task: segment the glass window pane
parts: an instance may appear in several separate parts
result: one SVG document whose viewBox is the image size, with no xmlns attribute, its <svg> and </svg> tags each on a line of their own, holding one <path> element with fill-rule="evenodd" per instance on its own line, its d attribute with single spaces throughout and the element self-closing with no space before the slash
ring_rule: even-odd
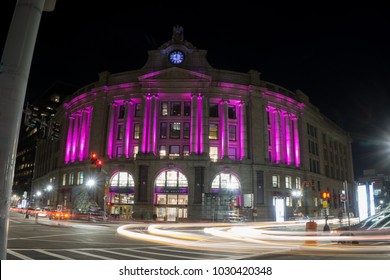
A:
<svg viewBox="0 0 390 280">
<path fill-rule="evenodd" d="M 218 104 L 210 104 L 209 107 L 209 117 L 213 117 L 218 118 L 219 115 L 218 112 L 219 107 Z"/>
<path fill-rule="evenodd" d="M 161 105 L 161 116 L 168 116 L 168 102 L 162 102 Z"/>
<path fill-rule="evenodd" d="M 187 205 L 188 203 L 188 195 L 178 195 L 178 203 L 176 204 L 183 205 Z"/>
<path fill-rule="evenodd" d="M 180 137 L 180 131 L 181 123 L 174 122 L 176 123 L 170 123 L 170 138 L 173 139 L 179 139 Z"/>
<path fill-rule="evenodd" d="M 177 195 L 175 194 L 173 195 L 168 195 L 168 203 L 166 204 L 173 205 L 177 205 Z"/>
<path fill-rule="evenodd" d="M 170 115 L 173 116 L 180 116 L 181 114 L 181 102 L 171 102 L 171 108 L 170 108 L 171 110 Z"/>
<path fill-rule="evenodd" d="M 191 114 L 191 103 L 189 102 L 184 102 L 184 116 L 190 116 Z"/>
<path fill-rule="evenodd" d="M 218 140 L 218 124 L 209 124 L 209 139 L 212 140 Z"/>
<path fill-rule="evenodd" d="M 165 204 L 167 203 L 167 199 L 165 194 L 157 194 L 157 199 L 156 203 L 159 204 Z"/>
</svg>

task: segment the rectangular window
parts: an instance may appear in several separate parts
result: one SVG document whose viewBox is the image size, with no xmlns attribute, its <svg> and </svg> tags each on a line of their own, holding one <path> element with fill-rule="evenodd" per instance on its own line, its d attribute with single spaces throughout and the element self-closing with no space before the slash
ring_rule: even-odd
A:
<svg viewBox="0 0 390 280">
<path fill-rule="evenodd" d="M 166 203 L 166 195 L 164 194 L 157 194 L 157 199 L 156 204 L 161 204 L 165 205 Z"/>
<path fill-rule="evenodd" d="M 81 185 L 85 182 L 83 182 L 84 180 L 84 176 L 82 175 L 84 175 L 82 171 L 81 171 L 77 173 L 77 185 Z"/>
<path fill-rule="evenodd" d="M 236 141 L 236 126 L 234 125 L 229 125 L 229 141 Z"/>
<path fill-rule="evenodd" d="M 219 104 L 215 104 L 211 103 L 213 104 L 209 104 L 209 117 L 216 118 L 218 118 L 219 114 L 218 115 L 219 109 Z"/>
<path fill-rule="evenodd" d="M 189 156 L 190 154 L 190 146 L 188 145 L 184 145 L 183 148 L 183 156 Z"/>
<path fill-rule="evenodd" d="M 161 102 L 161 116 L 168 116 L 168 102 Z"/>
<path fill-rule="evenodd" d="M 218 160 L 218 147 L 210 147 L 209 153 L 210 157 L 211 160 L 215 162 Z"/>
<path fill-rule="evenodd" d="M 141 110 L 142 104 L 140 103 L 136 103 L 135 106 L 135 117 L 141 117 Z"/>
<path fill-rule="evenodd" d="M 63 174 L 62 181 L 62 186 L 65 186 L 66 184 L 66 182 L 67 174 Z"/>
<path fill-rule="evenodd" d="M 183 138 L 185 139 L 189 139 L 190 137 L 190 124 L 189 122 L 185 122 L 184 124 L 183 133 Z"/>
<path fill-rule="evenodd" d="M 275 188 L 280 188 L 279 179 L 279 175 L 273 175 L 272 178 L 272 186 Z"/>
<path fill-rule="evenodd" d="M 175 122 L 174 123 L 170 123 L 170 139 L 179 139 L 180 137 L 181 123 Z"/>
<path fill-rule="evenodd" d="M 74 185 L 74 173 L 70 173 L 69 180 L 69 185 Z"/>
<path fill-rule="evenodd" d="M 169 156 L 172 157 L 179 157 L 180 155 L 180 146 L 176 145 L 171 145 L 169 149 Z"/>
<path fill-rule="evenodd" d="M 181 114 L 181 102 L 171 102 L 170 107 L 171 105 L 170 110 L 170 115 L 173 116 L 180 116 Z"/>
<path fill-rule="evenodd" d="M 122 125 L 118 125 L 117 130 L 117 140 L 123 140 L 124 128 L 124 126 Z"/>
<path fill-rule="evenodd" d="M 184 102 L 184 116 L 190 116 L 191 114 L 191 102 Z"/>
<path fill-rule="evenodd" d="M 138 140 L 140 136 L 140 124 L 134 124 L 134 128 L 133 139 L 134 139 Z"/>
<path fill-rule="evenodd" d="M 302 187 L 301 182 L 301 178 L 300 177 L 296 177 L 296 181 L 295 186 L 296 189 L 301 189 Z"/>
<path fill-rule="evenodd" d="M 167 137 L 167 123 L 165 122 L 161 122 L 160 125 L 160 138 L 162 139 L 166 139 Z"/>
<path fill-rule="evenodd" d="M 124 119 L 126 107 L 124 105 L 120 105 L 119 110 L 118 120 L 119 119 Z"/>
<path fill-rule="evenodd" d="M 137 145 L 133 147 L 133 158 L 135 159 L 139 151 L 139 146 Z"/>
<path fill-rule="evenodd" d="M 165 157 L 167 154 L 166 146 L 165 145 L 161 145 L 160 148 L 159 153 L 160 157 Z"/>
<path fill-rule="evenodd" d="M 209 124 L 209 139 L 212 140 L 218 140 L 218 124 Z"/>
<path fill-rule="evenodd" d="M 228 118 L 231 119 L 236 119 L 236 106 L 232 105 L 229 105 L 228 108 Z"/>
<path fill-rule="evenodd" d="M 286 176 L 285 179 L 285 187 L 288 189 L 292 189 L 292 181 L 291 176 Z"/>
</svg>

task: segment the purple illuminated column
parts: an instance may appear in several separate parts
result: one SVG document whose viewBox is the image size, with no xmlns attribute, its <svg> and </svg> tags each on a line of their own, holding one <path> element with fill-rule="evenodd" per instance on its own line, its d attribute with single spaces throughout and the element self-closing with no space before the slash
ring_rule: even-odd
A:
<svg viewBox="0 0 390 280">
<path fill-rule="evenodd" d="M 74 117 L 72 141 L 71 158 L 71 162 L 75 162 L 77 154 L 79 137 L 79 130 L 80 116 L 79 114 L 75 114 Z"/>
<path fill-rule="evenodd" d="M 82 110 L 81 112 L 80 121 L 81 125 L 80 126 L 80 131 L 79 136 L 80 134 L 79 141 L 78 160 L 82 162 L 85 158 L 85 146 L 86 142 L 87 124 L 87 115 L 86 110 Z"/>
<path fill-rule="evenodd" d="M 126 158 L 128 158 L 133 155 L 132 154 L 130 150 L 129 144 L 130 144 L 131 129 L 132 119 L 131 109 L 132 103 L 130 99 L 129 101 L 125 101 L 125 121 L 124 125 L 125 129 L 125 133 L 123 146 L 124 152 Z"/>
<path fill-rule="evenodd" d="M 272 127 L 274 136 L 274 147 L 275 159 L 275 163 L 279 163 L 280 161 L 280 142 L 279 123 L 279 113 L 276 109 L 272 111 L 273 125 Z"/>
<path fill-rule="evenodd" d="M 190 153 L 197 154 L 198 152 L 197 147 L 198 149 L 198 143 L 197 145 L 198 137 L 198 131 L 197 127 L 198 123 L 198 103 L 197 94 L 191 94 L 191 124 L 190 143 Z"/>
<path fill-rule="evenodd" d="M 202 154 L 203 152 L 203 116 L 202 112 L 203 104 L 202 99 L 203 101 L 203 96 L 200 94 L 198 94 L 197 101 L 198 102 L 197 107 L 198 114 L 197 115 L 197 152 L 198 154 Z"/>
<path fill-rule="evenodd" d="M 71 115 L 68 120 L 68 127 L 67 140 L 66 147 L 65 162 L 66 164 L 70 162 L 71 158 L 72 145 L 73 131 L 74 117 Z"/>
<path fill-rule="evenodd" d="M 112 103 L 111 104 L 109 114 L 109 123 L 107 141 L 107 154 L 110 159 L 113 158 L 113 153 L 112 155 L 113 150 L 113 146 L 115 127 L 115 118 L 116 106 L 117 106 L 114 102 Z"/>
<path fill-rule="evenodd" d="M 292 160 L 291 151 L 292 150 L 291 143 L 291 124 L 290 115 L 286 115 L 285 120 L 285 140 L 286 158 L 286 164 L 289 165 L 290 165 Z"/>
<path fill-rule="evenodd" d="M 286 111 L 282 110 L 279 111 L 280 117 L 280 131 L 281 135 L 280 140 L 280 149 L 281 161 L 282 163 L 286 163 L 287 162 L 286 157 L 287 159 L 286 150 L 286 145 L 285 147 L 286 139 L 286 134 L 285 136 L 286 130 Z"/>
<path fill-rule="evenodd" d="M 240 158 L 241 160 L 245 158 L 246 158 L 246 153 L 247 149 L 246 144 L 247 143 L 246 136 L 246 103 L 243 101 L 242 100 L 239 104 L 240 112 L 240 116 L 239 123 L 240 123 L 239 127 L 240 131 L 239 130 L 240 136 Z"/>
<path fill-rule="evenodd" d="M 300 167 L 300 150 L 299 135 L 298 124 L 298 120 L 296 117 L 292 119 L 293 129 L 294 148 L 294 157 L 295 165 L 296 167 Z"/>
<path fill-rule="evenodd" d="M 143 134 L 142 139 L 140 136 L 140 141 L 142 141 L 142 151 L 144 154 L 148 153 L 150 144 L 149 142 L 150 140 L 150 121 L 151 115 L 150 117 L 151 101 L 151 94 L 149 93 L 144 95 L 144 111 L 143 126 L 142 131 L 143 129 Z"/>
<path fill-rule="evenodd" d="M 150 109 L 149 116 L 150 114 L 149 121 L 149 147 L 147 152 L 152 153 L 155 155 L 157 154 L 156 139 L 156 135 L 157 123 L 156 125 L 157 119 L 157 113 L 158 111 L 156 107 L 157 107 L 157 97 L 156 93 L 151 95 L 150 105 Z"/>
<path fill-rule="evenodd" d="M 228 158 L 228 132 L 228 105 L 229 101 L 227 100 L 222 100 L 221 105 L 222 103 L 222 107 L 221 126 L 221 134 L 222 132 L 221 139 L 221 158 Z"/>
</svg>

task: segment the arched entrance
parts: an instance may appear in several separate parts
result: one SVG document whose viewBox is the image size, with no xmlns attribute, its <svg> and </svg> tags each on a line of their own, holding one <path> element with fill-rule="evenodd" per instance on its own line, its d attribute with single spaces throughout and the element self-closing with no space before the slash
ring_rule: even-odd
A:
<svg viewBox="0 0 390 280">
<path fill-rule="evenodd" d="M 179 171 L 175 170 L 167 170 L 160 173 L 157 177 L 154 184 L 154 204 L 156 208 L 156 213 L 155 213 L 157 220 L 176 221 L 187 218 L 188 194 L 188 181 L 184 174 Z"/>
<path fill-rule="evenodd" d="M 204 217 L 208 219 L 215 220 L 238 220 L 240 216 L 240 210 L 242 205 L 241 192 L 241 188 L 239 180 L 236 175 L 230 173 L 222 172 L 215 176 L 211 184 L 211 193 L 205 194 L 204 207 Z"/>
<path fill-rule="evenodd" d="M 126 172 L 117 172 L 112 176 L 110 180 L 109 193 L 106 197 L 105 206 L 107 212 L 111 217 L 125 219 L 130 219 L 133 210 L 134 200 L 134 186 L 135 186 L 133 177 L 130 173 Z"/>
</svg>

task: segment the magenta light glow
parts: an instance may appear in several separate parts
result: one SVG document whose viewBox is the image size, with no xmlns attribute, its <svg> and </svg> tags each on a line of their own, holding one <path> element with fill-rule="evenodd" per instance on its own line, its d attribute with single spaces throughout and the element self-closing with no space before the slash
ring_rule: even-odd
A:
<svg viewBox="0 0 390 280">
<path fill-rule="evenodd" d="M 78 144 L 79 130 L 79 123 L 80 119 L 79 114 L 78 114 L 74 116 L 74 118 L 73 129 L 71 154 L 71 162 L 75 162 L 76 158 Z"/>
<path fill-rule="evenodd" d="M 239 156 L 240 160 L 244 159 L 245 155 L 244 154 L 244 120 L 245 114 L 244 112 L 245 108 L 245 104 L 244 102 L 241 102 L 238 104 L 238 108 L 240 108 L 239 124 L 240 130 L 240 150 L 240 154 Z"/>
<path fill-rule="evenodd" d="M 203 97 L 200 95 L 199 94 L 197 99 L 198 101 L 198 113 L 197 117 L 198 121 L 197 122 L 198 129 L 197 130 L 198 134 L 197 139 L 198 147 L 197 145 L 198 153 L 198 154 L 202 154 L 203 152 L 203 132 L 202 113 L 202 101 Z"/>
<path fill-rule="evenodd" d="M 66 148 L 65 161 L 66 164 L 70 162 L 71 156 L 72 141 L 73 129 L 73 121 L 74 121 L 72 116 L 70 116 L 69 119 L 68 131 L 67 138 Z"/>
<path fill-rule="evenodd" d="M 111 103 L 110 121 L 109 133 L 108 138 L 107 150 L 107 154 L 110 159 L 112 158 L 114 136 L 115 122 L 116 109 L 116 105 L 114 102 L 112 105 Z"/>
<path fill-rule="evenodd" d="M 273 125 L 272 127 L 274 135 L 274 141 L 275 145 L 274 149 L 275 153 L 275 162 L 278 163 L 280 162 L 280 143 L 279 124 L 279 116 L 277 111 L 273 109 L 272 113 Z"/>
<path fill-rule="evenodd" d="M 153 105 L 154 108 L 153 113 L 153 122 L 152 126 L 153 133 L 152 131 L 153 137 L 153 143 L 152 148 L 154 156 L 155 155 L 157 155 L 157 115 L 158 111 L 157 106 L 157 99 L 155 95 L 153 101 Z"/>
<path fill-rule="evenodd" d="M 294 155 L 295 165 L 296 167 L 300 167 L 300 151 L 299 136 L 298 127 L 298 123 L 296 118 L 294 118 L 293 121 L 293 128 L 294 146 Z"/>
<path fill-rule="evenodd" d="M 126 124 L 125 137 L 125 148 L 124 146 L 125 157 L 128 158 L 130 157 L 129 150 L 130 137 L 132 120 L 131 117 L 132 116 L 131 111 L 132 103 L 128 101 L 127 106 Z"/>
<path fill-rule="evenodd" d="M 291 141 L 290 124 L 290 116 L 288 115 L 286 115 L 285 126 L 285 130 L 286 140 L 285 138 L 286 144 L 286 164 L 289 165 L 291 164 Z"/>
</svg>

